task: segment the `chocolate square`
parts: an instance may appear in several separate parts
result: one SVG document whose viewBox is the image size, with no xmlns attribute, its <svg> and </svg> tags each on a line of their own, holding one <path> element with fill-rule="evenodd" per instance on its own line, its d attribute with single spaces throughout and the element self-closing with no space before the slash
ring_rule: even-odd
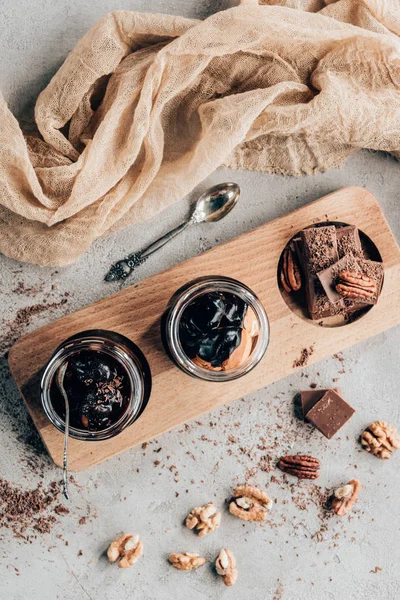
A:
<svg viewBox="0 0 400 600">
<path fill-rule="evenodd" d="M 382 287 L 384 274 L 384 270 L 383 263 L 376 261 L 369 260 L 365 259 L 359 259 L 359 263 L 361 271 L 364 275 L 366 275 L 375 281 L 377 285 L 377 294 L 368 302 L 372 304 L 376 304 L 378 300 Z"/>
<path fill-rule="evenodd" d="M 303 253 L 305 270 L 311 275 L 315 275 L 320 271 L 326 268 L 332 264 L 338 261 L 339 257 L 338 255 L 337 244 L 336 230 L 335 226 L 324 226 L 320 227 L 312 227 L 301 231 L 300 235 L 303 242 Z"/>
<path fill-rule="evenodd" d="M 304 287 L 309 315 L 311 319 L 316 320 L 335 315 L 340 313 L 340 310 L 330 302 L 315 273 L 338 259 L 336 240 L 335 227 L 331 226 L 327 227 L 311 228 L 302 231 L 299 236 L 292 241 L 297 254 L 302 270 L 304 277 Z"/>
<path fill-rule="evenodd" d="M 336 231 L 339 259 L 343 257 L 348 254 L 352 254 L 356 257 L 363 257 L 363 252 L 358 229 L 354 226 L 351 225 L 338 228 Z"/>
<path fill-rule="evenodd" d="M 372 298 L 360 300 L 358 299 L 351 300 L 345 298 L 346 312 L 350 313 L 364 308 L 369 305 L 374 305 L 377 303 L 383 283 L 384 271 L 383 263 L 376 261 L 358 258 L 357 263 L 359 266 L 359 271 L 371 278 L 377 283 L 377 293 Z"/>
<path fill-rule="evenodd" d="M 359 264 L 352 254 L 348 254 L 335 263 L 324 270 L 319 272 L 317 276 L 323 288 L 329 299 L 333 304 L 340 303 L 343 308 L 344 306 L 344 298 L 336 291 L 335 287 L 338 281 L 338 277 L 341 271 L 346 270 L 361 271 Z"/>
<path fill-rule="evenodd" d="M 304 418 L 305 418 L 307 414 L 316 403 L 322 398 L 325 393 L 331 389 L 333 389 L 337 394 L 342 395 L 341 388 L 327 388 L 325 389 L 312 389 L 301 391 L 300 393 L 302 409 Z"/>
<path fill-rule="evenodd" d="M 322 397 L 307 413 L 307 418 L 326 438 L 331 439 L 351 417 L 355 411 L 338 393 L 331 389 L 326 392 Z"/>
</svg>

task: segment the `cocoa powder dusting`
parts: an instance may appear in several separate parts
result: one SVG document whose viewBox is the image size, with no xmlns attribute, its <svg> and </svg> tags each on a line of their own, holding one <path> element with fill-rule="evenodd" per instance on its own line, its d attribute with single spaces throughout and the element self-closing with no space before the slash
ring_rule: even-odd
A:
<svg viewBox="0 0 400 600">
<path fill-rule="evenodd" d="M 25 307 L 18 310 L 14 319 L 6 323 L 3 327 L 3 334 L 0 340 L 0 353 L 4 353 L 24 332 L 25 328 L 31 324 L 33 317 L 47 311 L 55 310 L 65 305 L 68 301 L 66 296 L 59 301 L 55 302 L 44 302 Z"/>
</svg>

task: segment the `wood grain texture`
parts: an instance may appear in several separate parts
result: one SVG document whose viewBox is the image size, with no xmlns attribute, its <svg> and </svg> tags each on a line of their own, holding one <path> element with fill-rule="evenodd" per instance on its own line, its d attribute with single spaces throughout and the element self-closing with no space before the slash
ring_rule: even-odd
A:
<svg viewBox="0 0 400 600">
<path fill-rule="evenodd" d="M 153 379 L 153 389 L 149 403 L 139 420 L 113 439 L 101 442 L 83 442 L 70 439 L 69 464 L 71 470 L 79 471 L 94 465 L 179 425 L 292 373 L 293 363 L 303 348 L 313 346 L 313 353 L 308 363 L 313 363 L 400 323 L 400 251 L 377 201 L 371 193 L 359 186 L 342 189 L 174 267 L 82 309 L 31 333 L 16 342 L 9 354 L 10 368 L 34 422 L 52 458 L 57 465 L 62 465 L 63 437 L 47 419 L 40 405 L 38 383 L 41 371 L 55 349 L 64 339 L 80 331 L 90 329 L 107 329 L 116 331 L 132 339 L 143 351 L 149 362 Z M 270 345 L 261 363 L 251 372 L 239 380 L 224 383 L 200 381 L 187 375 L 174 366 L 165 353 L 161 342 L 159 325 L 161 316 L 172 294 L 181 286 L 193 278 L 207 275 L 225 275 L 242 281 L 258 295 L 267 312 L 271 328 Z M 355 225 L 372 239 L 380 251 L 385 267 L 385 279 L 379 302 L 360 320 L 342 327 L 323 328 L 294 314 L 283 300 L 277 282 L 277 266 L 282 249 L 290 238 L 302 228 L 321 221 L 338 221 Z"/>
</svg>

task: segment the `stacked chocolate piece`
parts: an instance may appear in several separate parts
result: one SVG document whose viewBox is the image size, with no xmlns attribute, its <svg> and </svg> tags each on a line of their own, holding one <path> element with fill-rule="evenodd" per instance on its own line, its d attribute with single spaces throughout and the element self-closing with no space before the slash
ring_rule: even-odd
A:
<svg viewBox="0 0 400 600">
<path fill-rule="evenodd" d="M 284 253 L 280 269 L 280 280 L 283 288 L 288 292 L 304 288 L 310 319 L 317 320 L 337 315 L 347 316 L 377 302 L 383 282 L 383 266 L 381 262 L 369 260 L 362 246 L 358 229 L 354 226 L 341 226 L 329 225 L 311 227 L 303 230 L 293 239 Z"/>
<path fill-rule="evenodd" d="M 327 438 L 331 439 L 352 416 L 355 411 L 343 398 L 340 388 L 334 388 L 330 389 L 312 389 L 301 392 L 301 401 L 304 419 L 311 423 Z"/>
</svg>

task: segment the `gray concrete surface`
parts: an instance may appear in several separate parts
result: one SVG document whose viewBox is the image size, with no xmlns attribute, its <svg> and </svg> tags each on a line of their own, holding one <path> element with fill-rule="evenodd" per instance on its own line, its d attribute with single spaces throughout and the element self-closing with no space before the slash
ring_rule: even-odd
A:
<svg viewBox="0 0 400 600">
<path fill-rule="evenodd" d="M 333 357 L 194 422 L 152 441 L 146 449 L 135 449 L 77 476 L 71 491 L 70 514 L 60 517 L 52 532 L 27 544 L 15 539 L 8 530 L 0 530 L 0 599 L 18 600 L 94 599 L 109 600 L 171 600 L 218 598 L 266 600 L 394 600 L 400 597 L 399 503 L 400 487 L 399 468 L 400 452 L 389 461 L 382 462 L 360 450 L 357 439 L 364 426 L 375 419 L 386 419 L 399 427 L 399 354 L 400 330 L 396 328 L 345 351 L 342 362 Z M 119 8 L 166 12 L 201 18 L 230 5 L 230 1 L 182 0 L 100 0 L 88 3 L 75 0 L 33 2 L 5 0 L 1 3 L 0 68 L 1 88 L 16 115 L 26 122 L 30 120 L 34 99 L 83 33 L 106 12 Z M 299 179 L 219 169 L 202 186 L 229 179 L 237 181 L 244 191 L 239 206 L 224 222 L 187 231 L 142 267 L 137 276 L 144 278 L 345 185 L 356 184 L 369 188 L 379 199 L 395 235 L 400 239 L 399 197 L 400 165 L 388 156 L 363 152 L 352 157 L 341 170 Z M 98 242 L 74 265 L 65 269 L 44 269 L 0 257 L 0 343 L 4 354 L 13 339 L 56 318 L 118 290 L 122 286 L 103 283 L 102 278 L 112 260 L 140 247 L 179 222 L 188 212 L 195 193 L 145 227 L 132 227 Z M 61 477 L 41 445 L 9 373 L 5 357 L 0 359 L 0 476 L 24 488 L 35 488 L 41 479 L 45 484 Z M 364 483 L 359 503 L 351 518 L 322 520 L 315 486 L 304 483 L 289 487 L 277 471 L 262 470 L 266 454 L 274 461 L 281 454 L 300 451 L 319 457 L 324 466 L 319 483 L 322 489 L 334 487 L 356 476 Z M 340 436 L 329 442 L 293 416 L 293 395 L 312 381 L 327 387 L 337 377 L 347 399 L 358 411 Z M 231 517 L 223 505 L 234 484 L 246 479 L 268 490 L 276 503 L 266 525 L 246 524 Z M 213 561 L 222 546 L 231 548 L 238 558 L 239 580 L 234 588 L 225 588 L 208 565 L 193 573 L 177 572 L 165 560 L 170 551 L 200 552 Z M 108 564 L 103 554 L 110 540 L 121 530 L 139 532 L 146 548 L 138 566 L 123 572 Z M 191 507 L 212 499 L 223 511 L 222 528 L 202 541 L 181 525 Z M 19 309 L 51 303 L 54 308 L 39 308 L 27 322 L 16 322 Z M 79 525 L 80 516 L 87 514 L 89 504 L 92 512 L 85 525 Z"/>
</svg>

